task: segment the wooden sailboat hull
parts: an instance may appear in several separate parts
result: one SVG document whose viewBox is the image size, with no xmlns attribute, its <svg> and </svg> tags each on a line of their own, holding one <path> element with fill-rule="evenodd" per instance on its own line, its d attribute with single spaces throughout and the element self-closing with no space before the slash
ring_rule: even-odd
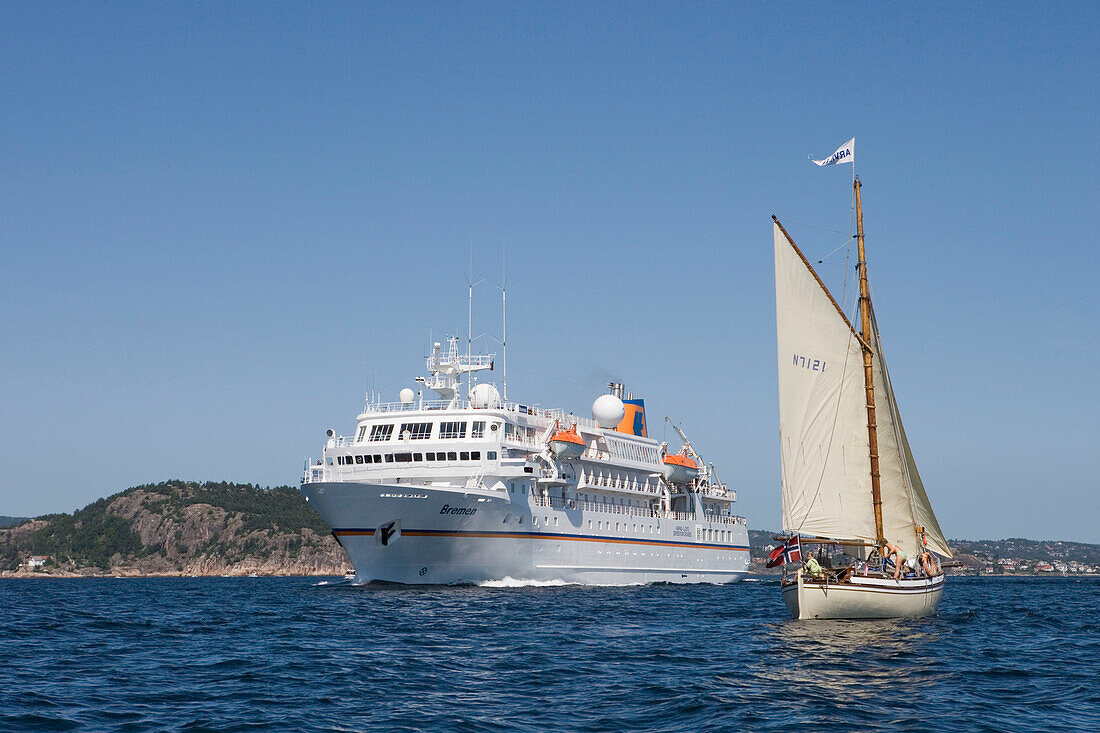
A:
<svg viewBox="0 0 1100 733">
<path fill-rule="evenodd" d="M 914 618 L 935 614 L 943 592 L 945 583 L 943 574 L 930 578 L 900 579 L 853 576 L 850 582 L 840 583 L 832 582 L 806 581 L 800 569 L 796 581 L 782 588 L 782 596 L 793 617 L 797 619 L 859 619 Z"/>
</svg>

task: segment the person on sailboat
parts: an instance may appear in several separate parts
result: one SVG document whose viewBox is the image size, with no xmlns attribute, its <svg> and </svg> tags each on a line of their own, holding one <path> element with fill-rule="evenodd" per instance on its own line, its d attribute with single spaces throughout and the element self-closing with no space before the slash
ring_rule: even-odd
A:
<svg viewBox="0 0 1100 733">
<path fill-rule="evenodd" d="M 890 542 L 883 540 L 881 554 L 884 561 L 892 561 L 894 565 L 894 579 L 900 579 L 907 560 L 907 555 L 900 547 Z"/>
<path fill-rule="evenodd" d="M 926 576 L 931 577 L 935 576 L 937 573 L 937 568 L 932 554 L 926 549 L 919 555 L 921 566 Z"/>
<path fill-rule="evenodd" d="M 821 566 L 811 553 L 804 562 L 804 573 L 815 579 L 820 579 L 824 578 L 824 572 Z"/>
</svg>

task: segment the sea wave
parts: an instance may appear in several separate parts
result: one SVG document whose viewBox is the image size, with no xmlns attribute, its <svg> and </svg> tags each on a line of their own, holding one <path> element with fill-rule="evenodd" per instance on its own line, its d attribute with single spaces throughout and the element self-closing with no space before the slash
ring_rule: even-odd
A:
<svg viewBox="0 0 1100 733">
<path fill-rule="evenodd" d="M 0 683 L 7 692 L 0 714 L 0 730 L 282 730 L 565 731 L 833 731 L 1023 730 L 1044 731 L 1094 730 L 1100 717 L 1100 640 L 1095 633 L 1100 612 L 1100 580 L 1052 579 L 1023 583 L 977 578 L 951 578 L 936 617 L 874 622 L 791 622 L 776 583 L 764 578 L 736 585 L 581 586 L 520 578 L 463 586 L 352 585 L 342 578 L 251 578 L 135 579 L 123 589 L 110 579 L 0 580 Z"/>
<path fill-rule="evenodd" d="M 500 580 L 494 580 L 482 581 L 475 584 L 479 587 L 492 588 L 513 588 L 536 587 L 561 587 L 571 585 L 575 585 L 560 579 L 550 580 L 518 579 L 507 577 Z"/>
</svg>

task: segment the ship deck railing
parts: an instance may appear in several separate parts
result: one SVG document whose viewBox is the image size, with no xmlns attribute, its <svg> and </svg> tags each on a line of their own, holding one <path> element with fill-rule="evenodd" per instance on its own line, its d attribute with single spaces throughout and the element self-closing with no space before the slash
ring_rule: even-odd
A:
<svg viewBox="0 0 1100 733">
<path fill-rule="evenodd" d="M 642 483 L 633 478 L 606 476 L 599 474 L 593 477 L 582 477 L 577 484 L 578 490 L 593 489 L 604 489 L 653 494 L 659 490 L 660 486 L 658 482 L 651 483 L 647 480 Z M 326 471 L 323 465 L 311 465 L 306 468 L 302 478 L 303 483 L 321 482 L 325 480 Z M 706 496 L 736 500 L 736 493 L 726 489 L 722 484 L 720 489 L 712 487 L 695 487 L 698 492 Z M 361 480 L 372 483 L 400 482 L 403 477 L 407 483 L 412 482 L 408 476 L 383 474 L 364 476 Z M 465 486 L 486 488 L 483 480 L 484 470 L 480 469 L 476 474 L 469 475 L 462 479 Z M 621 506 L 585 501 L 594 507 Z M 539 473 L 545 478 L 553 477 L 551 471 L 544 469 Z M 342 438 L 336 438 L 337 446 L 341 445 Z M 329 475 L 343 475 L 330 472 Z"/>
</svg>

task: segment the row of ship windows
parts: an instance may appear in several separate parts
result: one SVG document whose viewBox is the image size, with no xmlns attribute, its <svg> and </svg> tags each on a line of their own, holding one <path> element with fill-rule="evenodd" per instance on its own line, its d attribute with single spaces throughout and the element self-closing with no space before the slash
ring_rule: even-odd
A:
<svg viewBox="0 0 1100 733">
<path fill-rule="evenodd" d="M 654 527 L 651 525 L 643 525 L 614 522 L 614 531 L 627 531 L 629 527 L 633 529 L 629 530 L 636 534 L 640 532 L 643 534 L 654 534 Z M 596 530 L 603 530 L 612 531 L 612 522 L 608 521 L 596 521 Z M 588 528 L 593 529 L 593 521 L 588 519 Z"/>
<path fill-rule="evenodd" d="M 484 437 L 486 421 L 474 421 L 470 423 L 463 421 L 447 421 L 439 423 L 438 439 L 465 439 L 468 425 L 470 439 L 478 439 Z M 365 437 L 369 442 L 380 442 L 389 441 L 393 435 L 396 424 L 376 424 L 372 426 L 361 425 L 355 442 L 363 442 Z M 410 440 L 428 440 L 431 436 L 434 424 L 430 422 L 416 422 L 414 423 L 402 423 L 398 432 L 399 437 Z M 492 424 L 491 430 L 496 431 L 498 425 Z M 368 438 L 367 431 L 369 426 L 371 430 Z"/>
<path fill-rule="evenodd" d="M 402 463 L 469 460 L 481 460 L 481 451 L 450 451 L 448 452 L 429 452 L 425 453 L 415 452 L 339 456 L 335 457 L 337 465 L 355 465 L 387 463 Z M 486 456 L 487 460 L 497 460 L 497 451 L 487 451 Z M 332 457 L 328 457 L 327 461 L 330 466 L 333 462 Z"/>
<path fill-rule="evenodd" d="M 612 524 L 615 532 L 624 532 L 629 531 L 635 534 L 654 534 L 655 527 L 651 525 L 633 523 L 602 521 L 598 519 L 595 523 L 595 529 L 599 531 L 612 531 Z M 726 530 L 719 530 L 696 527 L 696 540 L 714 542 L 733 542 L 733 532 Z M 542 526 L 558 527 L 558 518 L 544 515 L 541 522 Z M 540 526 L 539 516 L 532 516 L 534 526 Z M 587 520 L 587 529 L 593 529 L 593 520 Z"/>
<path fill-rule="evenodd" d="M 727 530 L 719 530 L 696 527 L 696 539 L 700 541 L 708 541 L 729 543 L 734 541 L 732 532 Z"/>
</svg>

